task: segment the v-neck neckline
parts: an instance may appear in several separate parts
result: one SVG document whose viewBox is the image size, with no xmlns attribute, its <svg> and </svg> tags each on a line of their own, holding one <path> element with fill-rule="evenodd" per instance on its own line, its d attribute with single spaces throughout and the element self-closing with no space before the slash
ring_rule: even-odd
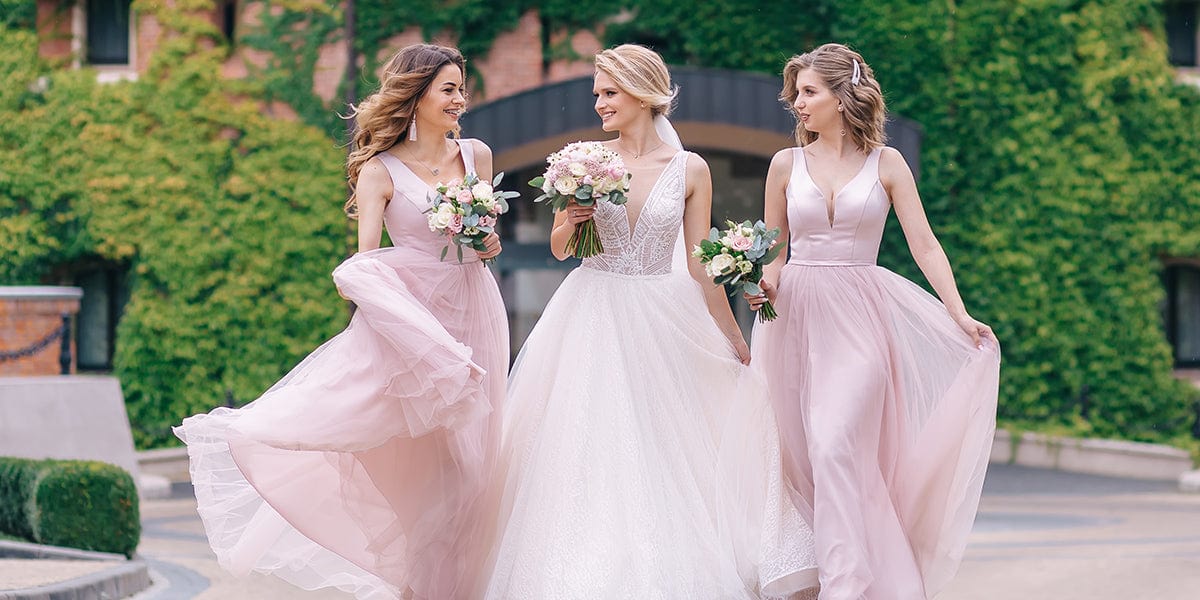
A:
<svg viewBox="0 0 1200 600">
<path fill-rule="evenodd" d="M 651 201 L 654 197 L 666 173 L 675 163 L 682 151 L 675 154 L 658 174 L 641 208 L 637 214 L 637 218 L 631 222 L 627 203 L 621 206 L 625 211 L 625 219 L 628 231 L 628 240 L 633 241 L 637 226 L 641 223 L 643 214 L 649 206 Z"/>
<path fill-rule="evenodd" d="M 426 201 L 437 193 L 436 188 L 428 183 L 422 178 L 396 154 L 388 152 L 407 172 L 409 176 L 415 179 L 422 184 L 428 191 Z M 471 170 L 466 163 L 466 156 L 460 140 L 454 139 L 456 145 L 459 153 L 459 160 L 463 167 L 464 171 L 464 176 L 470 174 Z"/>
<path fill-rule="evenodd" d="M 805 170 L 805 174 L 810 184 L 821 196 L 826 206 L 826 215 L 828 220 L 829 228 L 833 229 L 835 225 L 837 214 L 837 198 L 853 183 L 864 173 L 874 151 L 868 153 L 863 163 L 851 178 L 844 183 L 832 196 L 827 196 L 812 176 L 810 167 L 805 149 L 801 146 L 799 149 Z"/>
</svg>

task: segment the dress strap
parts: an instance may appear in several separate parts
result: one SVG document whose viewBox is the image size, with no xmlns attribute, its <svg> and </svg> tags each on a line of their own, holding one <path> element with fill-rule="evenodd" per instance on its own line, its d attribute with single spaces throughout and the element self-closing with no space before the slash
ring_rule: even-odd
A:
<svg viewBox="0 0 1200 600">
<path fill-rule="evenodd" d="M 458 144 L 464 165 L 465 173 L 473 173 L 477 174 L 474 157 L 474 146 L 471 142 L 471 139 L 456 139 L 454 141 Z"/>
</svg>

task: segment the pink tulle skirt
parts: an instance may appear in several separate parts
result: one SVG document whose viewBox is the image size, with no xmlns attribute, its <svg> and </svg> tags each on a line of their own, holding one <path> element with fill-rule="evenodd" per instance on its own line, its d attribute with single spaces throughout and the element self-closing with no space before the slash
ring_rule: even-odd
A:
<svg viewBox="0 0 1200 600">
<path fill-rule="evenodd" d="M 908 280 L 877 266 L 788 264 L 782 272 L 777 303 L 778 320 L 756 326 L 752 351 L 754 365 L 765 373 L 778 417 L 784 448 L 784 464 L 799 507 L 814 529 L 822 600 L 908 600 L 931 597 L 952 578 L 960 562 L 978 505 L 995 427 L 1000 352 L 993 340 L 978 349 L 935 298 Z"/>
<path fill-rule="evenodd" d="M 495 280 L 479 262 L 461 265 L 414 250 L 387 248 L 352 256 L 333 272 L 339 291 L 359 307 L 346 330 L 319 347 L 257 401 L 237 410 L 222 408 L 186 419 L 175 433 L 187 443 L 198 509 L 221 566 L 238 573 L 272 573 L 302 588 L 336 587 L 362 598 L 464 598 L 474 594 L 493 527 L 489 494 L 499 432 L 497 417 L 504 394 L 508 354 L 507 319 Z"/>
</svg>

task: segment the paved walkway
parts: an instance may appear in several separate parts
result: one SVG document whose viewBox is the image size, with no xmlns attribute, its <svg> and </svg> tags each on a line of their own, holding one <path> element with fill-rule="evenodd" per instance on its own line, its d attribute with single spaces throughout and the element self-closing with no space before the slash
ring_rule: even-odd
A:
<svg viewBox="0 0 1200 600">
<path fill-rule="evenodd" d="M 1079 475 L 1008 466 L 992 466 L 981 509 L 962 568 L 953 583 L 936 600 L 1194 600 L 1200 597 L 1200 494 L 1180 494 L 1173 485 Z M 184 488 L 176 499 L 143 502 L 143 539 L 139 550 L 155 572 L 156 585 L 135 600 L 345 600 L 350 596 L 334 591 L 305 593 L 271 577 L 236 578 L 220 569 L 207 545 L 193 502 Z"/>
</svg>

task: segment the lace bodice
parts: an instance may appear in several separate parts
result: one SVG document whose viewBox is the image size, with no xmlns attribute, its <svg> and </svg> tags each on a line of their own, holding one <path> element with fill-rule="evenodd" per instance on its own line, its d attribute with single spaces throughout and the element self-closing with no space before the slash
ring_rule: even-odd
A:
<svg viewBox="0 0 1200 600">
<path fill-rule="evenodd" d="M 672 272 L 673 251 L 681 229 L 686 191 L 686 176 L 687 152 L 681 150 L 669 162 L 650 191 L 631 232 L 626 204 L 619 206 L 604 202 L 598 204 L 594 217 L 604 250 L 602 254 L 584 259 L 583 266 L 592 269 L 633 276 L 660 275 Z"/>
</svg>

